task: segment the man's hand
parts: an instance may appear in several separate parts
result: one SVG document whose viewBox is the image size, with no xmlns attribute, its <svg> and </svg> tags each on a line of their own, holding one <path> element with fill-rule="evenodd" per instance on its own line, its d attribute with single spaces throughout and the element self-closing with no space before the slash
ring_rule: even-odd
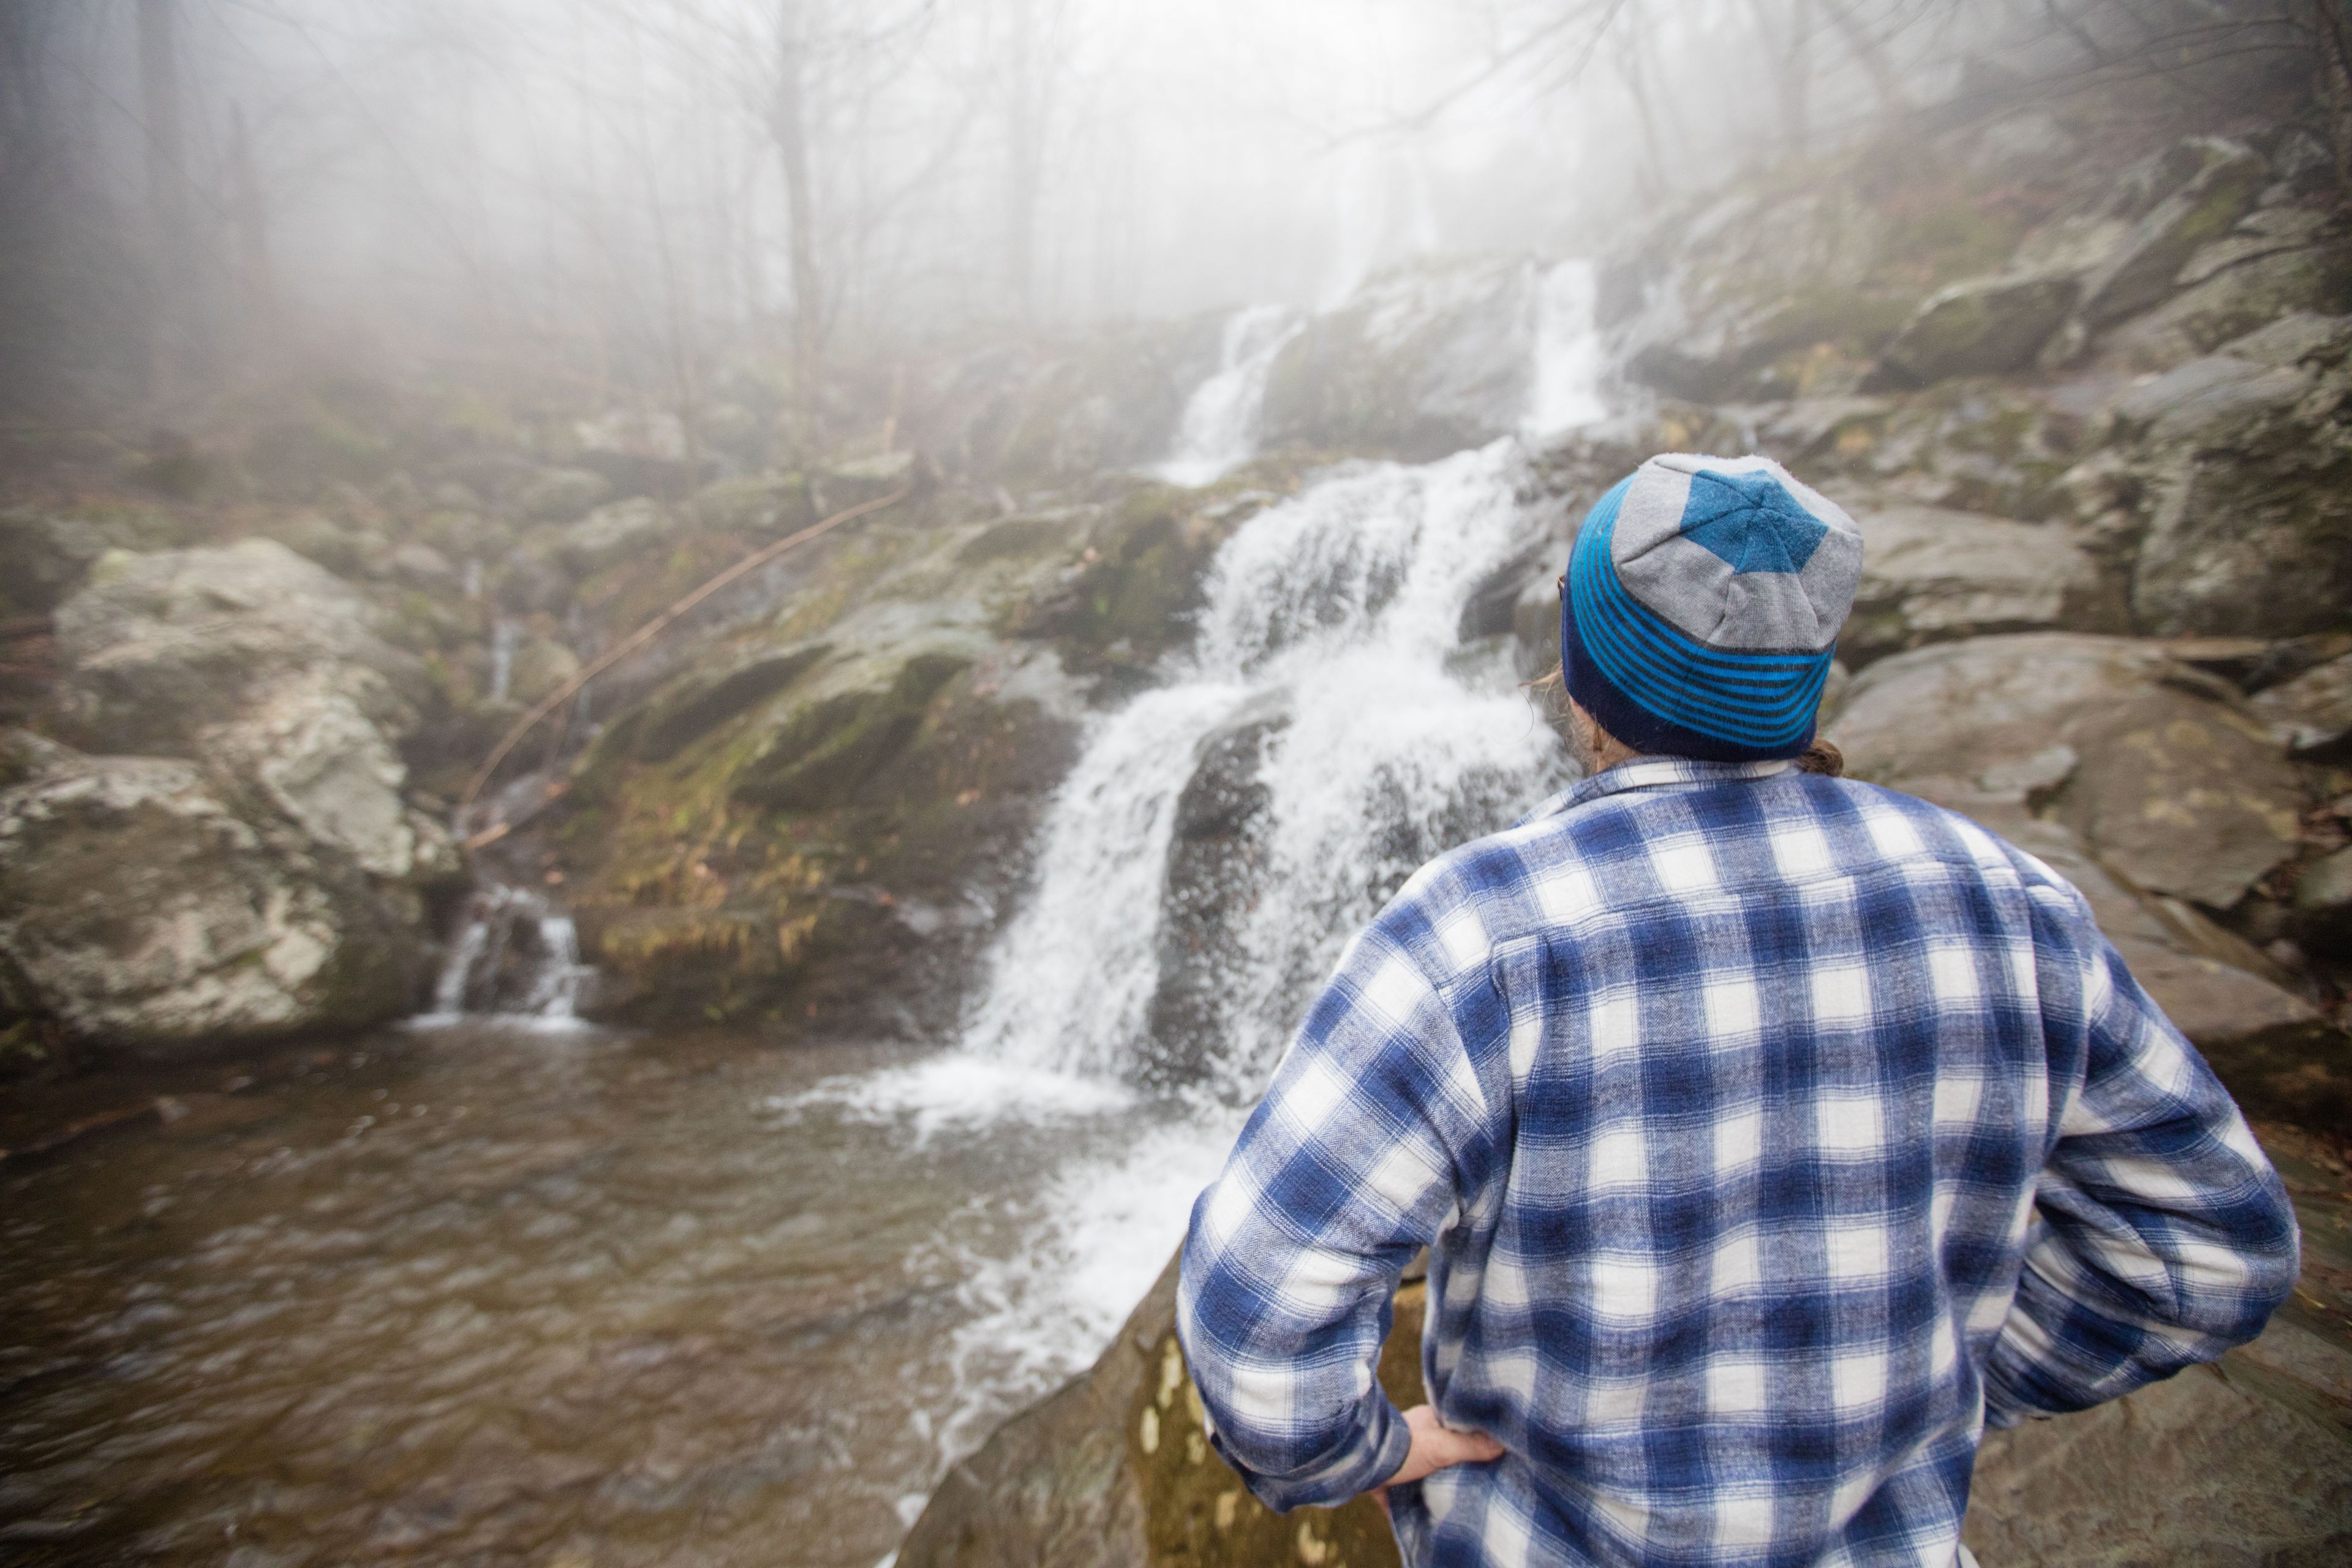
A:
<svg viewBox="0 0 2352 1568">
<path fill-rule="evenodd" d="M 1387 1487 L 1418 1481 L 1435 1471 L 1465 1463 L 1482 1463 L 1499 1458 L 1505 1450 L 1496 1440 L 1480 1432 L 1446 1428 L 1433 1407 L 1423 1404 L 1402 1413 L 1411 1435 L 1411 1447 L 1401 1467 L 1371 1494 L 1387 1511 Z"/>
</svg>

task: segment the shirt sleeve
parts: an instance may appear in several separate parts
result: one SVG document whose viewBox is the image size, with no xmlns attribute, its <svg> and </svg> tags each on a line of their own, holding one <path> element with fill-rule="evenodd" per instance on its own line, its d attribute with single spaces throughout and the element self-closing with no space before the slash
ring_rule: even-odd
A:
<svg viewBox="0 0 2352 1568">
<path fill-rule="evenodd" d="M 1431 1240 L 1455 1204 L 1459 1151 L 1476 1139 L 1486 1100 L 1451 1015 L 1423 971 L 1378 923 L 1356 942 L 1314 1005 L 1219 1177 L 1197 1201 L 1183 1253 L 1178 1303 L 1179 1333 L 1219 1452 L 1259 1498 L 1276 1510 L 1338 1501 L 1384 1482 L 1402 1463 L 1411 1444 L 1406 1426 L 1373 1375 L 1397 1279 L 1418 1248 Z"/>
<path fill-rule="evenodd" d="M 2255 1336 L 2292 1290 L 2299 1269 L 2299 1238 L 2290 1200 L 2237 1107 L 2198 1052 L 2148 997 L 2070 888 L 2065 917 L 2045 921 L 2044 973 L 2067 1001 L 2060 1029 L 2082 1029 L 2083 1081 L 2061 1110 L 2057 1141 L 2039 1181 L 2016 1297 L 1986 1366 L 1988 1420 L 2006 1426 L 2032 1414 L 2082 1410 L 2218 1356 Z M 2036 896 L 2044 916 L 2053 913 L 2042 892 Z"/>
</svg>

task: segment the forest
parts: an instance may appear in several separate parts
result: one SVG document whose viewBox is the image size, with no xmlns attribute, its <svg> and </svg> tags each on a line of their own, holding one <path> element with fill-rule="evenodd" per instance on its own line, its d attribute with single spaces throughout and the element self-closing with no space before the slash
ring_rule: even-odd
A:
<svg viewBox="0 0 2352 1568">
<path fill-rule="evenodd" d="M 2052 871 L 2243 1111 L 2301 1226 L 2299 1283 L 2257 1339 L 2097 1408 L 1982 1434 L 1960 1540 L 1983 1565 L 2339 1562 L 2352 1542 L 2352 6 L 2328 0 L 0 0 L 0 1558 L 29 1564 L 689 1563 L 1097 1568 L 1399 1563 L 1385 1500 L 1274 1512 L 1227 1464 L 1180 1340 L 1175 1251 L 1335 965 L 1423 865 L 1526 820 L 1583 777 L 1543 683 L 1561 665 L 1564 568 L 1587 511 L 1656 452 L 1769 457 L 1853 521 L 1863 562 L 1818 713 L 1846 776 L 1956 812 Z M 1386 1284 L 1378 1389 L 1422 1403 L 1446 1267 L 1435 1247 Z"/>
</svg>

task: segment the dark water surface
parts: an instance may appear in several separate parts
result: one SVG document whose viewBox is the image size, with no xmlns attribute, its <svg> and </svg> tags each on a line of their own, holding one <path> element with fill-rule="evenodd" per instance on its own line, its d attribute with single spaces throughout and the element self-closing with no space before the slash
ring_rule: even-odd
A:
<svg viewBox="0 0 2352 1568">
<path fill-rule="evenodd" d="M 778 1115 L 770 1101 L 894 1058 L 870 1048 L 777 1051 L 733 1038 L 530 1032 L 469 1025 L 289 1054 L 262 1064 L 116 1078 L 75 1087 L 90 1102 L 163 1108 L 51 1152 L 0 1162 L 0 1562 L 22 1563 L 745 1563 L 873 1565 L 892 1549 L 940 1460 L 929 1417 L 964 1398 L 945 1341 L 973 1320 L 955 1228 L 991 1223 L 971 1194 L 1021 1191 L 1049 1157 L 1030 1136 L 910 1143 L 901 1130 L 845 1115 Z"/>
</svg>

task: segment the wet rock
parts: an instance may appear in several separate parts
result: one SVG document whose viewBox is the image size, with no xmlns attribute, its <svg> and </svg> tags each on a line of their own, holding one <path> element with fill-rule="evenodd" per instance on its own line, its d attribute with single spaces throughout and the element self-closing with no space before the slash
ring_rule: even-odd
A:
<svg viewBox="0 0 2352 1568">
<path fill-rule="evenodd" d="M 898 1552 L 900 1568 L 1015 1568 L 1039 1563 L 1059 1568 L 1140 1568 L 1183 1563 L 1198 1568 L 1255 1568 L 1290 1563 L 1379 1568 L 1398 1562 L 1392 1535 L 1373 1500 L 1360 1497 L 1337 1509 L 1307 1508 L 1279 1516 L 1255 1500 L 1208 1445 L 1202 1412 L 1173 1331 L 1177 1268 L 1173 1259 L 1088 1373 L 1000 1427 L 975 1456 L 950 1468 Z M 1411 1269 L 1394 1301 L 1393 1325 L 1378 1368 L 1384 1389 L 1402 1405 L 1423 1403 L 1418 1352 L 1427 1285 Z"/>
<path fill-rule="evenodd" d="M 653 501 L 642 497 L 604 505 L 562 531 L 556 556 L 575 579 L 589 577 L 646 552 L 666 542 L 674 531 L 672 520 Z"/>
<path fill-rule="evenodd" d="M 1312 320 L 1278 354 L 1270 373 L 1265 411 L 1265 441 L 1424 460 L 1484 443 L 1517 427 L 1530 393 L 1538 276 L 1533 265 L 1516 257 L 1417 264 L 1375 277 L 1339 307 Z"/>
<path fill-rule="evenodd" d="M 2269 165 L 2249 147 L 2220 138 L 2200 138 L 2181 144 L 2178 153 L 2197 165 L 2197 172 L 2140 217 L 2110 258 L 2085 277 L 2079 313 L 2087 326 L 2097 330 L 2159 303 L 2173 291 L 2178 276 L 2198 249 L 2227 234 L 2248 211 L 2270 179 Z"/>
<path fill-rule="evenodd" d="M 733 788 L 737 799 L 779 811 L 810 811 L 858 804 L 868 780 L 907 747 L 922 721 L 927 705 L 945 682 L 973 661 L 970 653 L 941 648 L 909 653 L 898 658 L 846 661 L 811 682 L 805 697 L 782 714 L 761 752 L 737 777 Z"/>
<path fill-rule="evenodd" d="M 1896 504 L 1853 507 L 1864 538 L 1864 572 L 1851 616 L 1839 639 L 1841 657 L 1856 669 L 1877 658 L 1933 643 L 1991 633 L 2052 629 L 2119 629 L 2121 605 L 2105 605 L 2095 562 L 2072 531 L 2055 524 L 2036 524 L 1935 508 Z"/>
<path fill-rule="evenodd" d="M 637 758 L 648 762 L 666 762 L 704 734 L 783 690 L 829 653 L 831 645 L 815 643 L 761 656 L 731 668 L 690 672 L 646 700 L 640 715 L 627 720 L 630 748 Z"/>
<path fill-rule="evenodd" d="M 374 606 L 347 584 L 272 540 L 248 539 L 225 548 L 108 555 L 93 566 L 89 585 L 58 607 L 57 621 L 61 675 L 56 696 L 61 717 L 75 738 L 94 749 L 131 753 L 193 755 L 200 731 L 240 717 L 249 694 L 287 677 L 331 670 L 332 683 L 370 722 L 394 737 L 408 731 L 428 690 L 422 665 L 384 640 Z"/>
<path fill-rule="evenodd" d="M 2323 760 L 2342 756 L 2352 735 L 2352 655 L 2346 655 L 2320 665 L 2258 693 L 2251 701 L 2253 711 L 2283 733 L 2297 754 Z"/>
<path fill-rule="evenodd" d="M 586 468 L 557 468 L 541 471 L 515 494 L 513 508 L 525 521 L 566 523 L 577 521 L 610 499 L 614 487 L 604 475 Z"/>
<path fill-rule="evenodd" d="M 2068 318 L 2080 289 L 2074 279 L 2063 277 L 2002 277 L 1969 280 L 1948 287 L 1927 300 L 1880 352 L 1881 376 L 1898 384 L 1922 385 L 1957 375 L 2000 374 L 2020 370 L 2032 363 L 2049 337 Z"/>
<path fill-rule="evenodd" d="M 1968 811 L 1979 803 L 2031 800 L 2083 833 L 2093 853 L 2142 887 L 2226 909 L 2258 878 L 2295 853 L 2301 784 L 2269 736 L 2224 684 L 2182 667 L 2154 647 L 2128 639 L 2058 633 L 1970 638 L 1885 659 L 1858 675 L 1830 738 L 1843 749 L 1851 773 Z M 2010 770 L 2061 743 L 2078 759 L 2063 779 L 2034 790 L 2017 787 Z"/>
<path fill-rule="evenodd" d="M 161 1055 L 316 1028 L 364 1026 L 406 1010 L 422 978 L 420 946 L 411 920 L 374 890 L 358 867 L 271 820 L 247 821 L 193 763 L 152 758 L 74 756 L 0 795 L 0 936 L 17 1007 L 54 1018 L 78 1037 L 100 1046 Z"/>
<path fill-rule="evenodd" d="M 810 484 L 813 510 L 816 515 L 825 515 L 887 497 L 918 482 L 919 466 L 914 452 L 901 450 L 835 464 L 812 475 Z"/>
<path fill-rule="evenodd" d="M 1227 1033 L 1231 978 L 1247 959 L 1245 920 L 1255 900 L 1270 795 L 1260 775 L 1270 745 L 1290 721 L 1286 712 L 1246 712 L 1202 739 L 1192 777 L 1179 795 L 1163 886 L 1157 958 L 1158 978 L 1149 1016 L 1151 1048 L 1143 1072 L 1156 1085 L 1181 1084 L 1195 1079 Z"/>
<path fill-rule="evenodd" d="M 2325 366 L 2324 357 L 2339 334 L 2290 363 L 2267 363 L 2230 352 L 2192 362 L 2117 399 L 2113 416 L 2126 439 L 2146 529 L 2134 575 L 2132 610 L 2142 629 L 2163 635 L 2291 636 L 2339 629 L 2352 622 L 2352 432 L 2338 416 L 2352 393 L 2352 373 Z M 2308 335 L 2294 331 L 2270 330 L 2244 342 L 2250 353 L 2274 359 Z"/>
</svg>

